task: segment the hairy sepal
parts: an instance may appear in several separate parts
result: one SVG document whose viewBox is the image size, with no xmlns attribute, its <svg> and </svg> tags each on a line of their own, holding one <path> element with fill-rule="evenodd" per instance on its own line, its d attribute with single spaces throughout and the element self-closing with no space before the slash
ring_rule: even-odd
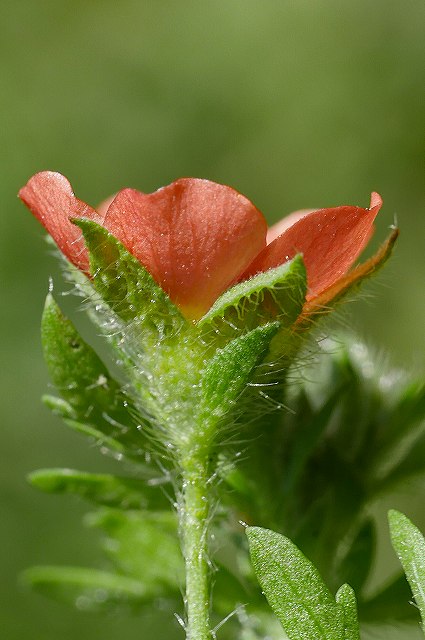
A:
<svg viewBox="0 0 425 640">
<path fill-rule="evenodd" d="M 301 311 L 304 303 L 307 288 L 306 279 L 306 272 L 302 257 L 299 255 L 290 261 L 277 267 L 256 275 L 249 279 L 233 286 L 220 296 L 210 309 L 199 321 L 199 325 L 205 333 L 212 331 L 219 335 L 227 337 L 236 335 L 242 331 L 251 330 L 258 326 L 275 320 L 279 321 L 282 328 L 290 326 L 294 323 Z"/>
<path fill-rule="evenodd" d="M 263 591 L 271 607 L 281 623 L 290 640 L 346 640 L 343 606 L 335 601 L 315 567 L 288 538 L 270 530 L 257 527 L 247 527 L 246 532 L 249 543 L 252 564 Z"/>
<path fill-rule="evenodd" d="M 142 331 L 149 335 L 168 337 L 181 331 L 182 327 L 188 323 L 163 289 L 158 285 L 150 274 L 130 252 L 109 232 L 105 228 L 91 220 L 82 218 L 72 220 L 82 230 L 84 238 L 90 257 L 90 271 L 94 287 L 102 298 L 120 319 L 127 323 L 136 321 Z"/>
</svg>

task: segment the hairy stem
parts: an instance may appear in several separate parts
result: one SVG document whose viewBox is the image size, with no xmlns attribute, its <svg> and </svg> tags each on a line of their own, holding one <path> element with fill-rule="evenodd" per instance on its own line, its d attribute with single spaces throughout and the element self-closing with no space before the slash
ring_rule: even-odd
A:
<svg viewBox="0 0 425 640">
<path fill-rule="evenodd" d="M 200 453 L 195 449 L 183 456 L 181 462 L 183 486 L 180 508 L 180 534 L 182 539 L 186 573 L 186 601 L 187 617 L 186 636 L 187 640 L 211 640 L 211 633 L 209 621 L 209 599 L 207 549 L 207 523 L 209 512 L 208 459 L 204 452 Z"/>
</svg>

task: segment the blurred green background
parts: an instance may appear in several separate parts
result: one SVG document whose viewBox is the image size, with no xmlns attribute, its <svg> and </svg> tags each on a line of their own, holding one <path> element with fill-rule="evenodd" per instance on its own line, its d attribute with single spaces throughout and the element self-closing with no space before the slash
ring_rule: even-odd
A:
<svg viewBox="0 0 425 640">
<path fill-rule="evenodd" d="M 68 431 L 40 405 L 39 397 L 49 385 L 39 342 L 39 320 L 50 274 L 61 284 L 56 264 L 43 240 L 43 231 L 16 198 L 16 192 L 35 171 L 57 169 L 69 177 L 78 196 L 93 204 L 125 185 L 150 192 L 180 176 L 204 177 L 232 185 L 252 199 L 272 223 L 293 209 L 343 204 L 368 205 L 371 190 L 378 190 L 385 199 L 374 242 L 375 248 L 396 218 L 402 232 L 395 256 L 374 285 L 369 285 L 362 299 L 341 314 L 341 324 L 354 328 L 394 363 L 417 372 L 424 372 L 424 193 L 421 136 L 424 119 L 424 99 L 421 83 L 425 54 L 423 29 L 425 16 L 423 0 L 217 0 L 208 3 L 197 0 L 91 0 L 66 2 L 20 0 L 2 5 L 1 54 L 1 255 L 1 340 L 2 448 L 1 523 L 2 565 L 0 629 L 7 640 L 154 638 L 182 637 L 173 619 L 100 617 L 74 612 L 16 587 L 18 571 L 35 563 L 101 564 L 93 532 L 84 532 L 79 522 L 86 507 L 70 499 L 40 495 L 26 485 L 25 476 L 32 469 L 47 466 L 66 466 L 94 470 L 113 468 L 113 464 Z M 408 512 L 418 523 L 420 500 L 408 503 Z M 401 638 L 400 632 L 386 628 L 384 638 Z M 403 496 L 391 506 L 403 507 Z"/>
</svg>

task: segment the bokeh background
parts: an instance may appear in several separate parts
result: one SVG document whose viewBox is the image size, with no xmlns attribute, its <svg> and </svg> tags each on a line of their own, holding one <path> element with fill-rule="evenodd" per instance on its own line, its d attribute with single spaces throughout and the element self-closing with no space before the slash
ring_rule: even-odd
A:
<svg viewBox="0 0 425 640">
<path fill-rule="evenodd" d="M 181 637 L 174 620 L 106 618 L 75 612 L 18 588 L 17 573 L 31 564 L 102 564 L 92 531 L 85 532 L 79 523 L 86 507 L 73 500 L 39 495 L 25 483 L 25 475 L 34 468 L 55 465 L 102 471 L 113 465 L 64 428 L 38 401 L 49 384 L 39 342 L 39 322 L 49 276 L 53 276 L 60 292 L 58 269 L 43 239 L 43 231 L 15 197 L 18 190 L 35 171 L 52 168 L 68 175 L 78 196 L 93 204 L 125 185 L 150 192 L 180 176 L 204 177 L 232 185 L 252 199 L 272 223 L 293 209 L 343 204 L 368 205 L 370 191 L 377 190 L 383 194 L 384 207 L 378 221 L 374 247 L 386 236 L 388 227 L 397 219 L 402 232 L 395 256 L 375 284 L 368 286 L 360 301 L 351 304 L 340 318 L 395 364 L 423 375 L 425 301 L 423 152 L 421 142 L 424 119 L 423 69 L 425 60 L 423 0 L 174 0 L 43 0 L 18 0 L 2 4 L 0 50 L 1 178 L 0 182 L 1 356 L 0 381 L 2 427 L 1 498 L 1 636 L 10 640 L 157 638 Z M 408 514 L 425 524 L 417 489 L 394 498 L 393 506 L 407 505 Z M 388 627 L 383 638 L 402 637 Z"/>
</svg>

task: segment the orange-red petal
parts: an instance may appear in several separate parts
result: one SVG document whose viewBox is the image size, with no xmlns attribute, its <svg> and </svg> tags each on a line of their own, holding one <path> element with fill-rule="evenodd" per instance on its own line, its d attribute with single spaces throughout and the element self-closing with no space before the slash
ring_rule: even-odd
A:
<svg viewBox="0 0 425 640">
<path fill-rule="evenodd" d="M 379 194 L 373 193 L 371 199 L 371 208 L 367 209 L 351 206 L 344 206 L 317 210 L 304 216 L 268 245 L 257 257 L 243 275 L 241 279 L 245 279 L 255 274 L 277 266 L 292 258 L 298 253 L 302 253 L 306 265 L 308 286 L 307 300 L 311 300 L 332 285 L 348 271 L 367 244 L 374 230 L 373 222 L 382 204 Z"/>
<path fill-rule="evenodd" d="M 81 230 L 70 222 L 70 217 L 86 217 L 101 223 L 103 219 L 93 208 L 76 198 L 69 182 L 64 176 L 59 173 L 50 171 L 44 171 L 34 175 L 20 191 L 19 196 L 35 216 L 43 225 L 55 241 L 62 252 L 76 267 L 87 273 L 89 269 L 89 263 L 88 254 L 82 237 Z"/>
<path fill-rule="evenodd" d="M 267 244 L 269 244 L 297 222 L 304 217 L 317 209 L 301 209 L 293 212 L 286 216 L 276 223 L 269 228 L 267 234 Z"/>
<path fill-rule="evenodd" d="M 229 187 L 201 179 L 183 178 L 148 195 L 129 188 L 119 192 L 109 207 L 103 224 L 148 270 L 154 278 L 188 317 L 197 318 L 206 312 L 220 294 L 241 275 L 255 257 L 265 246 L 267 227 L 264 217 L 248 199 Z"/>
</svg>

